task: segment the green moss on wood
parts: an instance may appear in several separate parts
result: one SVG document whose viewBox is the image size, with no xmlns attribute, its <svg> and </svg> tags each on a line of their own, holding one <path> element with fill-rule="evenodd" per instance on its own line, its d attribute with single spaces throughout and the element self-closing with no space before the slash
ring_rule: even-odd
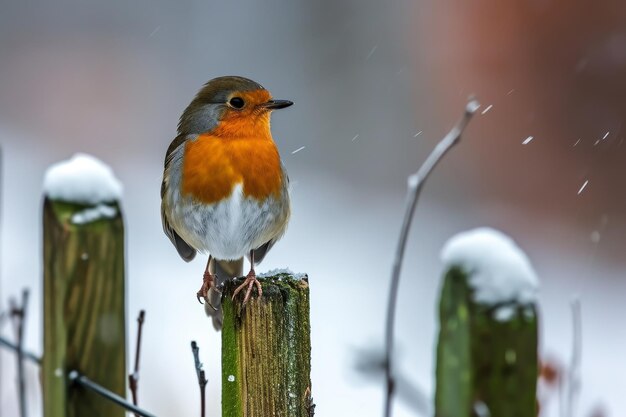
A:
<svg viewBox="0 0 626 417">
<path fill-rule="evenodd" d="M 91 392 L 75 386 L 69 386 L 67 379 L 68 371 L 77 370 L 99 384 L 122 396 L 126 395 L 124 253 L 124 234 L 122 218 L 117 204 L 111 204 L 119 212 L 114 218 L 97 220 L 93 222 L 80 225 L 71 223 L 72 215 L 89 207 L 81 205 L 46 200 L 44 205 L 44 349 L 42 377 L 44 404 L 44 415 L 48 417 L 125 416 L 123 409 Z"/>
<path fill-rule="evenodd" d="M 480 414 L 475 410 L 486 407 L 491 416 L 536 417 L 536 385 L 538 373 L 537 348 L 537 315 L 534 305 L 523 306 L 513 305 L 505 307 L 514 309 L 512 317 L 505 321 L 498 321 L 495 317 L 495 310 L 504 306 L 487 306 L 473 302 L 473 292 L 468 283 L 468 276 L 458 268 L 451 268 L 446 274 L 440 300 L 440 330 L 437 351 L 436 387 L 435 404 L 437 417 L 471 417 Z"/>
<path fill-rule="evenodd" d="M 279 416 L 308 417 L 311 393 L 310 368 L 310 336 L 308 279 L 295 279 L 286 273 L 262 279 L 263 296 L 258 298 L 254 289 L 254 295 L 245 307 L 241 309 L 241 296 L 232 302 L 232 294 L 241 279 L 226 283 L 223 298 L 224 323 L 222 333 L 222 417 Z"/>
</svg>

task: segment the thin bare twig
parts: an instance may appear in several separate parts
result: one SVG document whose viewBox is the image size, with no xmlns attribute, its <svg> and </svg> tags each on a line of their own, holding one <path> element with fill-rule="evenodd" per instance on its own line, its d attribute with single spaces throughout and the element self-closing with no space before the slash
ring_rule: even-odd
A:
<svg viewBox="0 0 626 417">
<path fill-rule="evenodd" d="M 24 332 L 26 313 L 28 304 L 29 292 L 27 288 L 22 291 L 22 301 L 18 306 L 17 302 L 13 299 L 10 300 L 10 315 L 13 320 L 15 328 L 17 345 L 17 366 L 18 386 L 20 410 L 20 417 L 27 417 L 26 392 L 24 366 L 24 353 L 23 349 L 24 341 Z"/>
<path fill-rule="evenodd" d="M 3 217 L 3 210 L 2 212 L 3 202 L 2 200 L 3 196 L 3 176 L 4 166 L 3 151 L 2 144 L 0 144 L 0 265 L 2 265 L 2 248 L 1 244 L 3 240 L 2 238 L 3 232 L 3 225 L 2 221 Z M 2 375 L 4 375 L 3 371 L 3 367 L 2 358 L 0 354 L 0 402 L 2 402 L 1 394 L 3 390 L 2 391 L 2 386 L 3 380 Z M 6 312 L 0 312 L 0 333 L 1 331 L 4 320 L 7 316 Z M 2 282 L 1 267 L 0 270 L 0 297 L 2 294 Z M 0 302 L 0 309 L 2 308 L 2 304 Z"/>
<path fill-rule="evenodd" d="M 194 359 L 194 363 L 197 375 L 199 387 L 200 387 L 201 401 L 201 417 L 205 417 L 206 401 L 206 386 L 208 381 L 205 377 L 205 372 L 199 358 L 199 348 L 196 342 L 192 340 L 191 347 Z"/>
<path fill-rule="evenodd" d="M 394 259 L 390 282 L 390 288 L 387 311 L 385 338 L 385 367 L 386 387 L 384 409 L 384 417 L 391 417 L 391 405 L 395 387 L 392 359 L 396 308 L 401 268 L 409 232 L 419 195 L 424 183 L 437 164 L 454 144 L 458 142 L 465 128 L 479 107 L 479 102 L 472 100 L 467 103 L 463 117 L 456 125 L 437 145 L 416 173 L 408 177 L 408 194 L 403 222 Z"/>
<path fill-rule="evenodd" d="M 145 310 L 140 310 L 137 320 L 138 323 L 137 336 L 135 358 L 135 363 L 134 370 L 129 376 L 129 384 L 131 392 L 134 406 L 138 406 L 138 395 L 137 397 L 138 390 L 139 370 L 139 366 L 141 346 L 141 340 L 143 324 L 145 319 Z M 134 414 L 138 417 L 140 415 Z"/>
<path fill-rule="evenodd" d="M 417 385 L 400 369 L 394 373 L 396 398 L 410 407 L 417 415 L 424 416 L 432 416 L 431 401 L 428 395 Z M 384 377 L 385 369 L 385 363 L 383 347 L 370 347 L 357 350 L 354 355 L 356 359 L 355 366 L 356 371 L 366 378 L 378 381 Z M 397 350 L 395 355 L 398 355 Z"/>
<path fill-rule="evenodd" d="M 576 413 L 576 404 L 577 398 L 580 388 L 580 371 L 582 351 L 582 334 L 581 311 L 581 304 L 580 299 L 576 297 L 570 303 L 572 318 L 573 333 L 572 338 L 572 355 L 568 372 L 567 373 L 567 389 L 566 393 L 567 397 L 562 412 L 564 416 L 570 417 L 574 417 Z"/>
</svg>

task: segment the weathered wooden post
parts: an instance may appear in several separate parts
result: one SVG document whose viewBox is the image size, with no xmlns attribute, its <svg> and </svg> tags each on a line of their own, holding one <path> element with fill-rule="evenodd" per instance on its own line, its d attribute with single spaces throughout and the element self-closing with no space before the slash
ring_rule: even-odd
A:
<svg viewBox="0 0 626 417">
<path fill-rule="evenodd" d="M 43 211 L 44 271 L 44 305 L 43 408 L 45 417 L 125 417 L 124 409 L 92 392 L 71 384 L 68 379 L 69 371 L 76 370 L 91 380 L 124 397 L 126 393 L 124 243 L 124 230 L 120 207 L 118 203 L 121 187 L 108 167 L 87 155 L 77 155 L 71 160 L 49 168 L 44 184 L 45 196 Z"/>
<path fill-rule="evenodd" d="M 222 333 L 222 417 L 309 417 L 313 415 L 310 373 L 310 350 L 309 291 L 308 278 L 295 276 L 290 273 L 279 273 L 262 279 L 263 295 L 249 300 L 245 308 L 241 309 L 241 297 L 231 300 L 233 291 L 242 280 L 226 281 L 222 302 L 224 318 Z"/>
<path fill-rule="evenodd" d="M 460 234 L 449 241 L 442 253 L 447 268 L 440 300 L 440 330 L 437 351 L 435 417 L 469 417 L 480 416 L 537 417 L 536 388 L 538 375 L 537 340 L 537 318 L 536 301 L 537 279 L 525 254 L 506 235 L 491 229 L 483 228 Z"/>
</svg>

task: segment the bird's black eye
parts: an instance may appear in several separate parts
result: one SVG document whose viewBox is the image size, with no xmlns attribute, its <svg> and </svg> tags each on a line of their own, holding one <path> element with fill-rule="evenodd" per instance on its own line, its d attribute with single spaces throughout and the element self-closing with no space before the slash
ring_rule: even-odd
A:
<svg viewBox="0 0 626 417">
<path fill-rule="evenodd" d="M 229 100 L 229 104 L 233 107 L 237 109 L 239 109 L 243 108 L 245 104 L 244 100 L 240 97 L 234 97 Z"/>
</svg>

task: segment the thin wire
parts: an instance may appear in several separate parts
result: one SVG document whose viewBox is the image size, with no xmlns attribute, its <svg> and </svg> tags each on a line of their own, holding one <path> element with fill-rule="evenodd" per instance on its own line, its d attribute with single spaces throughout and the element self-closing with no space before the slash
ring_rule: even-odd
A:
<svg viewBox="0 0 626 417">
<path fill-rule="evenodd" d="M 130 403 L 120 396 L 110 391 L 96 383 L 90 380 L 76 371 L 71 371 L 69 374 L 70 381 L 74 382 L 91 390 L 111 401 L 132 412 L 144 417 L 154 417 L 156 416 Z M 43 361 L 41 357 L 29 351 L 23 350 L 22 353 L 24 358 L 37 365 L 41 365 Z M 0 346 L 15 352 L 19 350 L 18 346 L 0 336 Z"/>
<path fill-rule="evenodd" d="M 41 357 L 31 352 L 25 351 L 27 350 L 22 350 L 22 354 L 24 358 L 28 360 L 37 365 L 41 365 L 42 360 Z M 0 347 L 3 347 L 17 353 L 19 350 L 18 346 L 14 344 L 6 339 L 0 336 Z"/>
<path fill-rule="evenodd" d="M 144 417 L 156 417 L 156 416 L 136 406 L 129 402 L 124 398 L 115 393 L 112 392 L 89 379 L 85 376 L 76 371 L 71 371 L 68 376 L 70 381 L 82 386 L 92 391 L 106 399 L 111 401 L 131 412 Z"/>
</svg>

